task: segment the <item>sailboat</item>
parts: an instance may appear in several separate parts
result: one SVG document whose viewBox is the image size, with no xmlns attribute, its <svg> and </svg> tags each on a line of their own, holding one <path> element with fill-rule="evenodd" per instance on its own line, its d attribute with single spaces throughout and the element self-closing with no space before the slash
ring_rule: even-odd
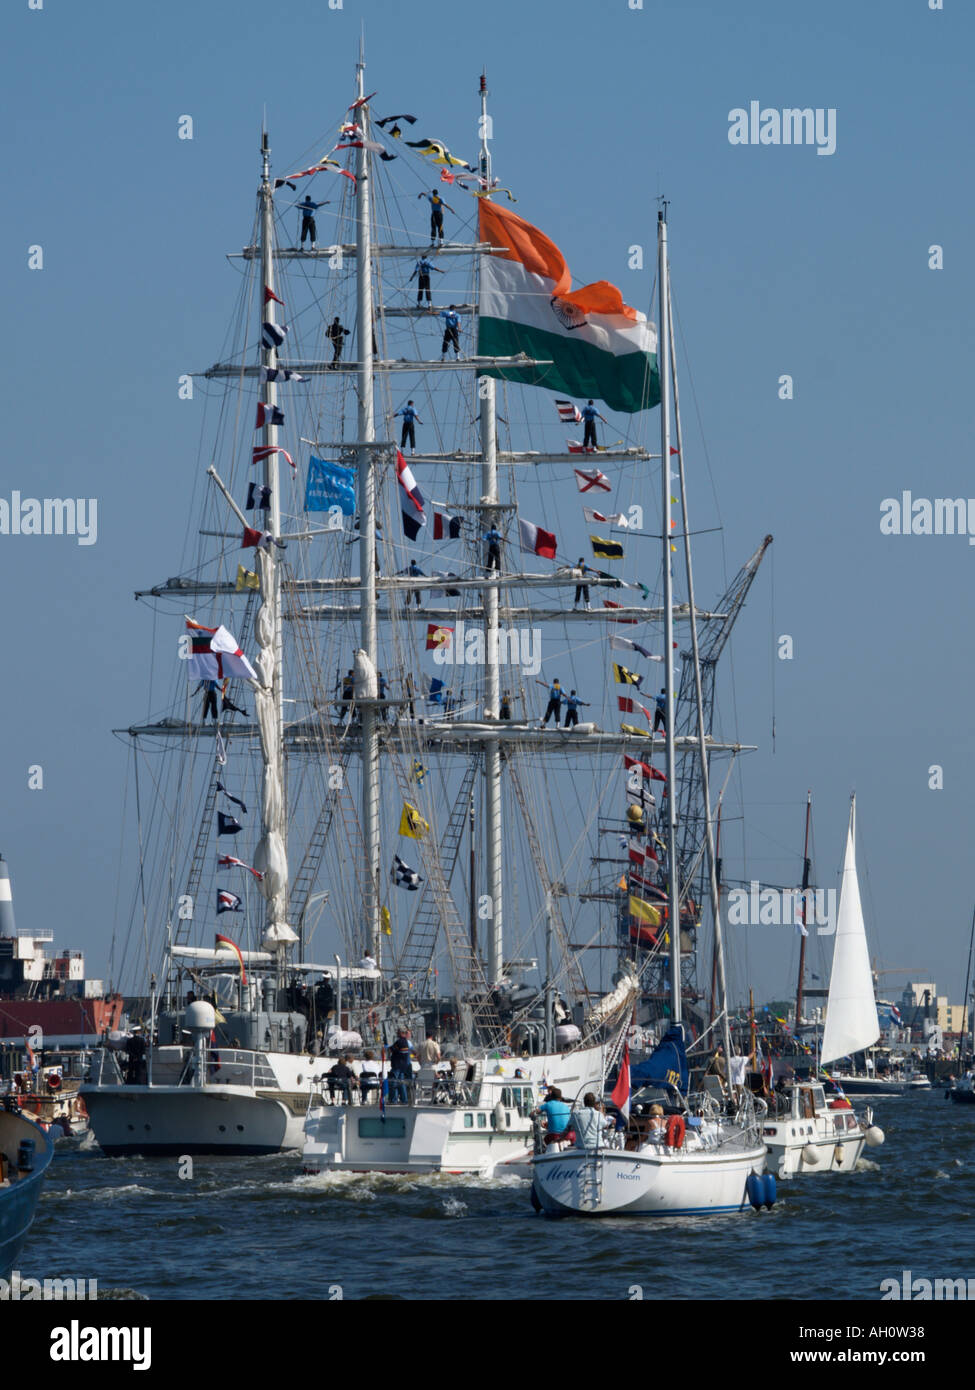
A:
<svg viewBox="0 0 975 1390">
<path fill-rule="evenodd" d="M 766 1117 L 762 1133 L 769 1150 L 769 1168 L 782 1176 L 803 1172 L 851 1172 L 866 1146 L 875 1147 L 883 1143 L 883 1131 L 873 1123 L 869 1108 L 862 1123 L 841 1091 L 828 1101 L 823 1083 L 815 1079 L 786 1086 L 779 1096 L 780 1109 Z M 833 958 L 819 1062 L 821 1067 L 875 1044 L 880 1034 L 855 859 L 855 796 L 852 797 L 834 940 Z M 803 885 L 808 885 L 808 855 Z M 809 805 L 807 800 L 807 846 Z"/>
<path fill-rule="evenodd" d="M 306 1167 L 481 1171 L 530 1152 L 529 1114 L 547 1085 L 580 1094 L 600 1081 L 640 987 L 625 963 L 608 991 L 590 991 L 569 944 L 562 903 L 567 890 L 545 855 L 544 833 L 557 842 L 559 819 L 533 781 L 539 754 L 611 756 L 652 743 L 652 733 L 611 733 L 590 721 L 552 731 L 509 716 L 502 684 L 503 624 L 539 615 L 512 602 L 515 591 L 563 594 L 581 579 L 571 564 L 540 573 L 484 563 L 484 526 L 511 528 L 511 551 L 529 548 L 500 480 L 515 469 L 581 462 L 575 453 L 501 450 L 496 379 L 528 380 L 551 364 L 522 350 L 480 351 L 451 359 L 426 357 L 420 337 L 435 309 L 383 300 L 384 271 L 425 255 L 476 269 L 504 243 L 378 240 L 375 222 L 402 229 L 380 202 L 385 174 L 359 58 L 355 96 L 332 149 L 310 168 L 272 179 L 268 132 L 262 138 L 255 241 L 244 248 L 239 350 L 201 375 L 226 392 L 206 474 L 206 526 L 182 573 L 139 594 L 184 624 L 192 673 L 206 688 L 202 722 L 192 718 L 187 684 L 160 718 L 128 728 L 137 779 L 143 745 L 171 750 L 173 768 L 144 831 L 140 819 L 140 932 L 144 883 L 159 906 L 162 987 L 153 970 L 142 1034 L 101 1047 L 82 1092 L 98 1143 L 109 1153 L 271 1153 L 304 1145 Z M 477 445 L 406 458 L 379 423 L 394 416 L 392 386 L 404 376 L 447 381 L 459 435 L 469 432 L 471 400 L 477 400 Z M 399 1036 L 433 1031 L 465 1062 L 463 1085 L 446 1105 L 431 1076 L 418 1075 L 393 1123 L 386 1054 Z M 352 236 L 327 247 L 290 243 L 288 208 L 274 197 L 303 177 L 343 175 L 337 220 Z M 408 556 L 429 516 L 414 470 L 431 466 L 466 554 L 455 572 L 427 575 Z M 443 678 L 416 675 L 418 657 L 461 629 L 461 619 L 478 621 L 483 659 L 461 671 L 471 697 Z M 370 1051 L 383 1058 L 380 1103 L 345 1113 L 324 1101 L 328 1072 L 347 1054 L 359 1072 Z M 517 856 L 523 855 L 521 945 L 543 931 L 546 963 L 513 950 L 503 931 Z M 304 315 L 332 359 L 294 355 L 302 314 L 293 306 L 310 278 L 318 277 Z M 221 853 L 220 835 L 250 837 L 244 791 L 256 787 L 261 825 L 248 858 Z M 495 186 L 486 133 L 470 191 L 483 228 Z M 308 960 L 313 925 L 324 910 L 346 949 L 326 960 Z M 580 622 L 649 621 L 654 609 L 616 606 L 573 614 Z M 471 848 L 466 910 L 458 908 L 452 884 L 466 834 Z M 242 452 L 237 423 L 249 410 L 258 386 L 257 443 Z M 352 284 L 355 328 L 326 326 L 325 299 L 347 312 Z M 241 912 L 246 945 L 220 931 L 224 911 Z M 386 337 L 396 330 L 412 337 L 412 356 L 393 356 Z M 307 487 L 286 447 L 309 446 Z M 427 142 L 445 171 L 459 164 L 439 142 Z M 235 891 L 218 889 L 214 862 L 236 876 Z M 611 573 L 586 578 L 598 590 L 623 586 Z M 636 447 L 615 454 L 631 466 L 650 456 Z M 398 834 L 389 891 L 382 862 Z M 285 407 L 306 423 L 285 436 Z M 241 690 L 254 700 L 254 717 L 235 704 Z M 236 562 L 241 547 L 254 555 L 254 572 Z M 626 331 L 639 343 L 649 330 L 628 321 Z M 202 903 L 216 891 L 217 922 Z M 536 526 L 533 554 L 548 554 Z M 401 510 L 404 541 L 392 535 Z M 562 319 L 578 313 L 566 296 Z M 643 379 L 645 354 L 632 354 Z"/>
<path fill-rule="evenodd" d="M 668 796 L 666 822 L 671 1026 L 650 1060 L 665 1058 L 657 1083 L 630 1096 L 626 1059 L 617 1052 L 624 1081 L 617 1083 L 623 1127 L 609 1126 L 598 1112 L 599 1089 L 572 1112 L 570 1138 L 551 1142 L 539 1131 L 532 1160 L 532 1203 L 548 1214 L 592 1216 L 717 1214 L 770 1205 L 775 1201 L 774 1179 L 763 1175 L 767 1154 L 761 1133 L 765 1104 L 743 1089 L 733 1101 L 709 1092 L 688 1093 L 685 1031 L 682 1022 L 680 902 L 676 801 Z M 677 453 L 681 491 L 684 497 L 685 550 L 695 682 L 699 758 L 705 814 L 705 842 L 713 912 L 720 1018 L 726 1058 L 731 1054 L 716 858 L 712 827 L 701 676 L 686 511 L 683 452 L 677 411 L 677 449 L 671 448 L 671 407 L 676 398 L 666 211 L 658 213 L 658 282 L 660 337 L 660 399 L 662 507 L 662 555 L 665 651 L 672 650 L 673 594 L 670 457 Z M 674 672 L 669 658 L 664 664 L 666 777 L 675 787 L 677 754 L 674 726 Z M 631 1103 L 647 1115 L 630 1114 Z"/>
</svg>

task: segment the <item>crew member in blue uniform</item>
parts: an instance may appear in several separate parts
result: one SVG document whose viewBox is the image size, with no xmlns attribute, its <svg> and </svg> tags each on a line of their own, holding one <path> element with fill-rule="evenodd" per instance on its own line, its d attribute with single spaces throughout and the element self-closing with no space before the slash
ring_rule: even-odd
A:
<svg viewBox="0 0 975 1390">
<path fill-rule="evenodd" d="M 415 422 L 423 423 L 419 418 L 412 400 L 408 400 L 406 406 L 395 412 L 393 416 L 402 416 L 403 422 L 400 448 L 404 450 L 408 441 L 412 455 L 415 451 Z"/>
<path fill-rule="evenodd" d="M 602 420 L 604 424 L 609 422 L 596 410 L 591 398 L 581 412 L 584 423 L 584 434 L 583 447 L 595 449 L 598 447 L 596 433 L 596 419 Z"/>
<path fill-rule="evenodd" d="M 430 281 L 431 272 L 445 273 L 424 256 L 416 262 L 414 271 L 407 283 L 411 283 L 414 278 L 418 277 L 418 283 L 416 303 L 420 307 L 424 294 L 428 304 L 432 304 Z"/>
<path fill-rule="evenodd" d="M 564 723 L 565 728 L 573 727 L 578 724 L 578 710 L 580 706 L 587 706 L 588 702 L 582 701 L 577 695 L 576 691 L 572 690 L 569 695 L 565 697 L 566 711 Z"/>
<path fill-rule="evenodd" d="M 305 199 L 297 204 L 298 208 L 302 215 L 300 238 L 300 246 L 304 246 L 306 235 L 310 238 L 311 249 L 317 249 L 317 228 L 314 214 L 321 206 L 325 206 L 326 202 L 317 203 L 311 200 L 310 195 L 306 195 Z"/>
<path fill-rule="evenodd" d="M 439 316 L 445 320 L 444 333 L 442 345 L 442 362 L 446 357 L 449 345 L 453 345 L 455 356 L 460 356 L 459 332 L 460 318 L 456 312 L 454 305 L 450 305 L 448 309 L 440 311 Z"/>
<path fill-rule="evenodd" d="M 500 548 L 502 541 L 501 533 L 494 524 L 482 536 L 482 541 L 488 546 L 486 566 L 488 570 L 495 569 L 500 571 L 501 552 Z"/>
<path fill-rule="evenodd" d="M 576 585 L 573 607 L 576 608 L 580 602 L 584 602 L 587 610 L 591 608 L 589 586 L 584 581 L 587 574 L 598 576 L 598 572 L 587 565 L 584 557 L 580 557 L 576 567 L 581 573 L 581 582 Z"/>
<path fill-rule="evenodd" d="M 548 703 L 543 720 L 543 725 L 547 725 L 550 717 L 554 716 L 555 726 L 558 727 L 560 722 L 561 705 L 563 698 L 563 690 L 557 677 L 550 688 Z"/>
<path fill-rule="evenodd" d="M 442 198 L 437 189 L 433 189 L 430 194 L 424 193 L 417 194 L 418 198 L 426 197 L 431 207 L 431 247 L 437 241 L 443 242 L 443 212 L 444 208 L 454 213 L 453 209 Z"/>
<path fill-rule="evenodd" d="M 656 733 L 658 727 L 662 728 L 666 734 L 667 703 L 666 705 L 666 689 L 662 688 L 655 701 L 656 706 L 654 716 L 653 732 Z"/>
</svg>

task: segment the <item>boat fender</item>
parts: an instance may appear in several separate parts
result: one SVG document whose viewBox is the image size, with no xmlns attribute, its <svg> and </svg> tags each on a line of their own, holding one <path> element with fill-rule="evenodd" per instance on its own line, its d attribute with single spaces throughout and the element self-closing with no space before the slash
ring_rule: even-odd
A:
<svg viewBox="0 0 975 1390">
<path fill-rule="evenodd" d="M 496 1105 L 493 1112 L 496 1131 L 503 1132 L 507 1130 L 507 1115 L 503 1104 L 500 1100 Z"/>
<path fill-rule="evenodd" d="M 750 1173 L 746 1181 L 746 1192 L 749 1202 L 756 1211 L 760 1211 L 764 1201 L 765 1191 L 764 1181 L 761 1175 Z"/>
<path fill-rule="evenodd" d="M 770 1173 L 766 1173 L 759 1178 L 763 1188 L 764 1205 L 769 1211 L 775 1203 L 777 1196 L 777 1192 L 776 1181 L 774 1175 Z"/>
<path fill-rule="evenodd" d="M 801 1156 L 802 1162 L 810 1166 L 815 1166 L 818 1162 L 818 1153 L 816 1147 L 810 1144 L 806 1144 L 801 1151 Z"/>
<path fill-rule="evenodd" d="M 843 1161 L 843 1144 L 837 1143 L 834 1147 L 833 1156 L 833 1160 L 837 1165 L 841 1165 Z"/>
<path fill-rule="evenodd" d="M 667 1121 L 665 1131 L 665 1142 L 668 1147 L 678 1149 L 683 1146 L 686 1132 L 686 1123 L 683 1115 L 671 1115 Z"/>
<path fill-rule="evenodd" d="M 885 1137 L 883 1130 L 878 1126 L 874 1125 L 870 1125 L 865 1132 L 865 1138 L 866 1144 L 870 1147 L 878 1147 L 884 1143 Z"/>
</svg>

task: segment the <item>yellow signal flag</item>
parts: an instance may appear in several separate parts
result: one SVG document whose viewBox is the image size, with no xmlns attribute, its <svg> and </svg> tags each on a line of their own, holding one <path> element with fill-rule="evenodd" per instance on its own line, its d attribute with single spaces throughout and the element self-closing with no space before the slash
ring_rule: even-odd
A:
<svg viewBox="0 0 975 1390">
<path fill-rule="evenodd" d="M 652 926 L 659 926 L 662 920 L 660 911 L 632 893 L 629 897 L 629 910 L 630 916 L 639 922 Z"/>
<path fill-rule="evenodd" d="M 382 906 L 380 915 L 383 933 L 388 936 L 392 936 L 391 919 L 390 909 L 386 906 Z"/>
<path fill-rule="evenodd" d="M 247 590 L 258 590 L 260 586 L 259 577 L 257 573 L 249 571 L 243 566 L 238 563 L 235 591 L 240 592 Z"/>
<path fill-rule="evenodd" d="M 639 687 L 643 678 L 642 676 L 630 671 L 625 667 L 616 663 L 612 663 L 612 668 L 616 683 L 634 685 Z"/>
<path fill-rule="evenodd" d="M 399 827 L 399 834 L 414 839 L 420 839 L 429 832 L 430 827 L 428 822 L 423 819 L 418 810 L 409 803 L 404 802 Z"/>
<path fill-rule="evenodd" d="M 646 739 L 651 734 L 647 727 L 642 728 L 625 723 L 621 723 L 621 732 Z"/>
</svg>

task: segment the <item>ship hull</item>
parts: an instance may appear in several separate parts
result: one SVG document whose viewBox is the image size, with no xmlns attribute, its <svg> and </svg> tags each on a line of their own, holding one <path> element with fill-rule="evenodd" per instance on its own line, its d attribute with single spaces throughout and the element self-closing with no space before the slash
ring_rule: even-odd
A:
<svg viewBox="0 0 975 1390">
<path fill-rule="evenodd" d="M 748 1205 L 747 1178 L 764 1170 L 766 1159 L 765 1146 L 749 1146 L 725 1155 L 712 1153 L 686 1154 L 570 1149 L 554 1154 L 537 1155 L 532 1161 L 533 1201 L 545 1213 L 566 1216 L 679 1216 L 728 1214 L 744 1210 Z"/>
<path fill-rule="evenodd" d="M 36 1211 L 45 1175 L 52 1159 L 54 1150 L 52 1138 L 32 1121 L 16 1112 L 0 1110 L 0 1146 L 15 1172 L 17 1150 L 23 1139 L 33 1140 L 35 1145 L 34 1168 L 30 1174 L 0 1188 L 0 1278 L 6 1278 L 10 1273 L 27 1239 Z"/>
<path fill-rule="evenodd" d="M 228 1156 L 265 1155 L 301 1148 L 303 1133 L 302 1099 L 307 1107 L 307 1095 L 278 1098 L 240 1086 L 169 1087 L 125 1085 L 109 1087 L 88 1087 L 81 1089 L 96 1140 L 107 1156 L 144 1156 L 203 1155 Z"/>
</svg>

